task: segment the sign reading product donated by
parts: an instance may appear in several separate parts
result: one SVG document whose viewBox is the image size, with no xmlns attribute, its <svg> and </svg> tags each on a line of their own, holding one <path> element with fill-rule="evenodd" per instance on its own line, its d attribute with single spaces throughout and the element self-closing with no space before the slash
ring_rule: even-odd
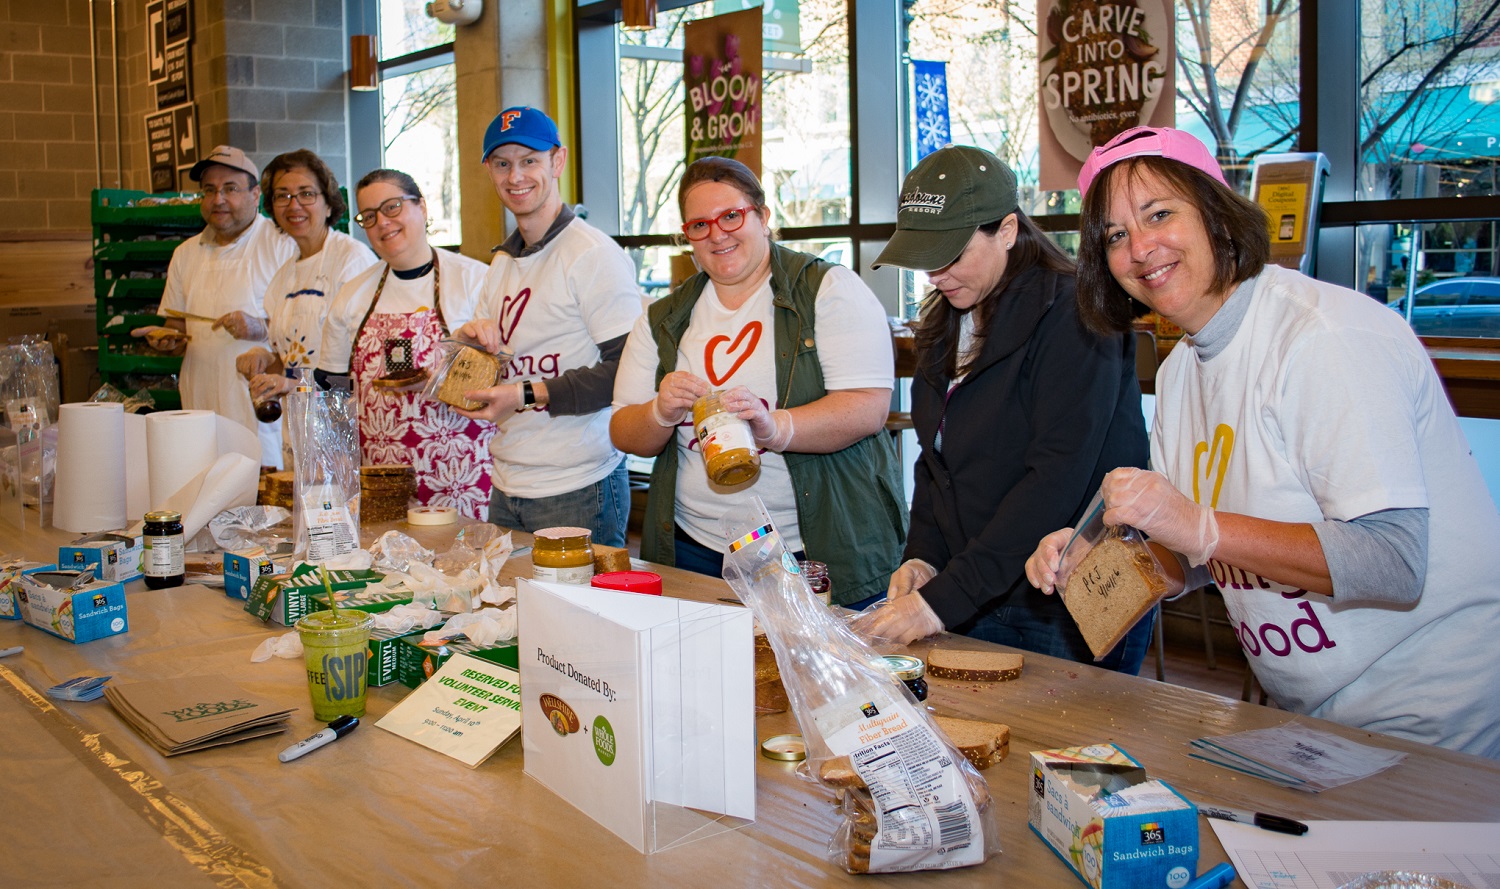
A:
<svg viewBox="0 0 1500 889">
<path fill-rule="evenodd" d="M 519 624 L 525 628 L 518 657 L 522 681 L 522 726 L 525 772 L 642 852 L 648 853 L 739 826 L 755 816 L 755 748 L 752 617 L 749 609 L 523 579 L 518 579 Z"/>
<path fill-rule="evenodd" d="M 516 670 L 463 654 L 455 654 L 428 680 L 411 693 L 378 722 L 377 726 L 458 760 L 471 768 L 476 767 L 519 733 L 522 721 L 520 676 Z"/>
<path fill-rule="evenodd" d="M 760 176 L 761 133 L 763 103 L 761 9 L 755 8 L 690 22 L 684 27 L 686 163 L 690 164 L 704 156 L 720 156 L 736 159 Z"/>
<path fill-rule="evenodd" d="M 1039 187 L 1044 190 L 1077 189 L 1077 175 L 1091 150 L 1122 132 L 1140 125 L 1167 126 L 1174 125 L 1175 65 L 1174 18 L 1172 0 L 1040 0 L 1039 17 L 1046 25 L 1038 29 L 1041 102 Z"/>
</svg>

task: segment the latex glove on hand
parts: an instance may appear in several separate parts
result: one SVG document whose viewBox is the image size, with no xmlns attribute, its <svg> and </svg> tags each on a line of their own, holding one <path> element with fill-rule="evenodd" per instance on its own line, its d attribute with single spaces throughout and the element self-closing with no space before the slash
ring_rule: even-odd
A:
<svg viewBox="0 0 1500 889">
<path fill-rule="evenodd" d="M 892 575 L 888 586 L 887 599 L 893 601 L 913 594 L 937 576 L 938 571 L 922 559 L 908 559 Z"/>
<path fill-rule="evenodd" d="M 245 352 L 236 357 L 236 371 L 248 381 L 259 375 L 265 375 L 276 360 L 269 350 L 262 348 L 256 348 Z"/>
<path fill-rule="evenodd" d="M 771 411 L 765 403 L 744 386 L 737 386 L 720 395 L 720 404 L 727 411 L 748 422 L 755 442 L 759 446 L 778 453 L 783 452 L 789 446 L 793 433 L 793 423 L 791 413 L 785 410 Z"/>
<path fill-rule="evenodd" d="M 295 381 L 283 375 L 261 373 L 252 377 L 249 386 L 251 398 L 257 403 L 282 397 L 293 390 Z"/>
<path fill-rule="evenodd" d="M 910 595 L 888 602 L 850 622 L 850 629 L 863 636 L 873 636 L 903 645 L 945 631 L 942 622 L 921 595 Z"/>
<path fill-rule="evenodd" d="M 1129 525 L 1145 533 L 1150 540 L 1184 556 L 1192 567 L 1207 563 L 1218 543 L 1219 533 L 1214 511 L 1189 499 L 1176 489 L 1166 477 L 1157 472 L 1132 468 L 1119 468 L 1106 475 L 1102 487 L 1106 509 L 1102 519 L 1109 525 Z"/>
<path fill-rule="evenodd" d="M 704 380 L 686 371 L 675 371 L 664 376 L 655 399 L 651 403 L 651 415 L 655 422 L 661 427 L 672 427 L 677 425 L 685 418 L 690 417 L 694 401 L 710 392 L 710 385 Z"/>
<path fill-rule="evenodd" d="M 1036 549 L 1025 563 L 1025 571 L 1028 581 L 1045 594 L 1052 594 L 1055 590 L 1062 552 L 1074 532 L 1074 528 L 1064 528 L 1046 535 L 1038 544 Z"/>
<path fill-rule="evenodd" d="M 464 324 L 455 334 L 456 338 L 475 344 L 490 354 L 499 354 L 503 345 L 500 333 L 499 321 L 495 319 L 475 319 Z"/>
<path fill-rule="evenodd" d="M 184 331 L 171 327 L 153 325 L 133 329 L 131 333 L 133 337 L 144 338 L 148 346 L 157 351 L 170 354 L 178 353 L 185 348 L 188 338 Z"/>
<path fill-rule="evenodd" d="M 455 412 L 470 419 L 487 421 L 498 425 L 522 409 L 524 394 L 521 383 L 503 383 L 493 387 L 466 392 L 465 397 L 472 401 L 484 402 L 484 406 L 472 411 L 454 407 Z"/>
<path fill-rule="evenodd" d="M 213 323 L 211 330 L 223 329 L 236 339 L 243 340 L 260 340 L 266 338 L 267 330 L 265 320 L 241 311 L 235 311 L 224 314 Z"/>
</svg>

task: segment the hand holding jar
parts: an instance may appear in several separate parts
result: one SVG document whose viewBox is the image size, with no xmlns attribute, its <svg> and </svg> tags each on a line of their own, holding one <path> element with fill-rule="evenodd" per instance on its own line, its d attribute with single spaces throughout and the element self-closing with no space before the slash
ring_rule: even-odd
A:
<svg viewBox="0 0 1500 889">
<path fill-rule="evenodd" d="M 721 394 L 720 401 L 725 410 L 734 414 L 748 423 L 757 445 L 778 453 L 784 451 L 790 443 L 793 433 L 792 415 L 786 410 L 771 410 L 765 402 L 743 386 L 737 386 Z"/>
<path fill-rule="evenodd" d="M 651 414 L 657 424 L 664 427 L 676 426 L 691 413 L 694 403 L 701 397 L 709 393 L 711 387 L 706 381 L 687 371 L 673 371 L 663 377 L 656 396 L 651 403 Z"/>
</svg>

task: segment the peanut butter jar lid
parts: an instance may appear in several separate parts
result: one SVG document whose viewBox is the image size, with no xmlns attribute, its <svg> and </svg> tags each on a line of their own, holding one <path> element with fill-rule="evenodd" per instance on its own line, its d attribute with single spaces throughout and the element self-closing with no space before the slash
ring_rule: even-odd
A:
<svg viewBox="0 0 1500 889">
<path fill-rule="evenodd" d="M 534 538 L 545 538 L 551 540 L 563 540 L 573 538 L 591 538 L 591 529 L 579 527 L 554 527 L 550 528 L 540 529 L 532 533 Z"/>
<path fill-rule="evenodd" d="M 801 761 L 806 758 L 806 746 L 802 734 L 783 734 L 767 738 L 761 745 L 761 754 L 768 759 L 791 762 Z"/>
</svg>

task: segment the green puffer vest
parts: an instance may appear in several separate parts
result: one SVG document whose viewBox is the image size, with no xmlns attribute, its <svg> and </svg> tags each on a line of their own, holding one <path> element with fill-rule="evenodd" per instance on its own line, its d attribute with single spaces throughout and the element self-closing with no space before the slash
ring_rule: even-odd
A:
<svg viewBox="0 0 1500 889">
<path fill-rule="evenodd" d="M 884 591 L 904 549 L 908 518 L 893 441 L 883 430 L 832 454 L 784 453 L 797 498 L 798 521 L 806 558 L 827 563 L 835 604 L 854 602 Z M 793 407 L 810 403 L 826 395 L 815 339 L 815 300 L 823 278 L 832 266 L 816 257 L 773 244 L 771 281 L 778 406 Z M 675 564 L 674 518 L 678 457 L 676 433 L 656 458 L 646 508 L 641 551 L 643 559 L 668 565 Z M 675 370 L 680 339 L 688 327 L 692 310 L 709 278 L 700 272 L 647 310 L 650 326 L 658 351 L 657 387 L 666 374 Z"/>
</svg>

